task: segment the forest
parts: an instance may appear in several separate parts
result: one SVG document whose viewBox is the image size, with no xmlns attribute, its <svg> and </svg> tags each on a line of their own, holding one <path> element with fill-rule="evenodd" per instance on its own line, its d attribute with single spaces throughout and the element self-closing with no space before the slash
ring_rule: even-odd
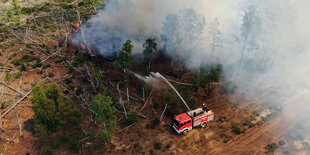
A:
<svg viewBox="0 0 310 155">
<path fill-rule="evenodd" d="M 309 149 L 308 134 L 305 134 L 308 127 L 308 123 L 299 123 L 297 133 L 293 132 L 293 127 L 282 132 L 282 113 L 294 104 L 283 104 L 285 100 L 297 94 L 298 88 L 294 89 L 290 80 L 296 77 L 284 77 L 289 82 L 275 80 L 272 72 L 281 66 L 276 58 L 278 53 L 272 53 L 272 42 L 265 37 L 266 27 L 272 25 L 267 17 L 261 14 L 259 4 L 247 2 L 242 13 L 238 15 L 237 24 L 230 27 L 220 18 L 210 18 L 196 8 L 173 6 L 173 12 L 169 12 L 170 7 L 157 9 L 157 1 L 151 4 L 137 0 L 133 1 L 87 0 L 54 0 L 48 1 L 0 0 L 0 141 L 0 154 L 39 154 L 44 155 L 63 154 L 181 154 L 200 153 L 204 154 L 277 153 L 288 154 Z M 209 122 L 206 128 L 198 128 L 184 135 L 178 135 L 172 127 L 174 117 L 191 109 L 201 108 L 205 103 L 215 114 L 214 120 Z M 269 136 L 274 134 L 269 129 L 280 130 L 279 135 Z M 291 150 L 298 141 L 302 147 Z M 282 91 L 285 86 L 293 88 Z M 224 148 L 233 148 L 231 153 Z M 249 150 L 243 151 L 248 146 Z"/>
</svg>

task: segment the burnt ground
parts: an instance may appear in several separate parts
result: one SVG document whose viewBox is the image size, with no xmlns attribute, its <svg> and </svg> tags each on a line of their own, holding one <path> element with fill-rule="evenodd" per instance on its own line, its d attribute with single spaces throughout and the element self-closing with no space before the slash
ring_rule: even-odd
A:
<svg viewBox="0 0 310 155">
<path fill-rule="evenodd" d="M 185 107 L 176 94 L 169 89 L 167 85 L 159 84 L 160 89 L 155 89 L 147 85 L 132 75 L 130 77 L 130 95 L 136 99 L 130 99 L 130 103 L 126 104 L 126 110 L 136 109 L 140 115 L 146 116 L 146 119 L 140 118 L 138 122 L 132 126 L 126 129 L 129 125 L 125 119 L 124 114 L 120 113 L 117 114 L 118 122 L 115 137 L 109 142 L 105 143 L 95 138 L 82 134 L 80 154 L 194 154 L 245 154 L 252 153 L 260 154 L 269 151 L 264 147 L 273 141 L 277 142 L 280 138 L 268 139 L 263 138 L 270 135 L 269 130 L 273 129 L 272 125 L 280 128 L 281 124 L 277 121 L 278 117 L 269 115 L 275 112 L 272 108 L 266 108 L 262 105 L 244 98 L 239 94 L 227 94 L 219 93 L 222 87 L 221 83 L 214 83 L 212 93 L 208 92 L 209 87 L 195 89 L 191 86 L 186 86 L 175 83 L 172 83 L 180 92 L 187 101 L 191 108 L 199 107 L 204 103 L 215 112 L 215 120 L 209 123 L 207 128 L 198 128 L 193 130 L 186 135 L 178 135 L 171 129 L 170 125 L 172 121 L 172 114 L 165 114 L 161 123 L 155 127 L 151 124 L 155 118 L 160 116 L 166 104 L 167 104 L 171 112 L 177 114 L 186 111 Z M 10 82 L 10 86 L 17 88 L 24 93 L 31 90 L 32 85 L 41 82 L 45 83 L 55 82 L 59 84 L 64 91 L 66 97 L 73 99 L 83 113 L 83 119 L 81 125 L 84 130 L 88 132 L 98 130 L 98 126 L 92 121 L 92 114 L 81 106 L 81 100 L 71 95 L 67 92 L 68 86 L 62 83 L 67 76 L 72 79 L 71 90 L 73 93 L 77 86 L 82 86 L 85 92 L 83 95 L 89 104 L 94 94 L 92 91 L 89 82 L 85 82 L 84 77 L 75 72 L 70 73 L 68 62 L 59 60 L 62 59 L 56 54 L 60 54 L 66 57 L 68 61 L 74 62 L 75 57 L 81 58 L 82 62 L 77 68 L 81 70 L 85 69 L 83 65 L 91 61 L 99 66 L 105 86 L 118 98 L 118 93 L 115 86 L 120 83 L 120 89 L 125 92 L 123 76 L 122 71 L 115 67 L 113 60 L 98 56 L 93 59 L 83 54 L 83 50 L 80 47 L 72 45 L 68 42 L 68 47 L 60 47 L 58 42 L 63 42 L 63 38 L 56 38 L 56 40 L 45 40 L 44 44 L 49 45 L 51 50 L 49 54 L 44 53 L 37 49 L 30 49 L 16 45 L 11 49 L 1 53 L 0 60 L 4 66 L 12 66 L 11 76 L 19 73 L 20 66 L 13 66 L 12 61 L 19 58 L 25 54 L 34 55 L 39 57 L 44 60 L 43 65 L 50 64 L 51 66 L 47 68 L 31 68 L 32 63 L 26 64 L 28 70 L 23 72 L 21 77 Z M 2 142 L 0 146 L 0 151 L 9 154 L 39 154 L 40 144 L 33 131 L 33 113 L 29 99 L 30 98 L 26 98 L 12 111 L 2 119 L 5 132 L 1 131 L 1 138 L 9 142 Z M 151 70 L 160 73 L 169 79 L 181 82 L 192 83 L 193 73 L 187 69 L 179 62 L 172 64 L 169 58 L 159 52 L 152 61 Z M 146 75 L 144 64 L 141 62 L 135 65 L 131 70 L 142 75 Z M 57 148 L 53 148 L 55 154 L 74 154 L 66 146 L 61 146 Z M 16 97 L 2 95 L 0 100 L 11 101 L 8 103 L 13 103 L 20 98 Z M 141 89 L 144 87 L 147 91 L 146 98 L 150 99 L 145 103 L 141 101 L 142 95 Z M 22 125 L 22 136 L 20 136 L 18 122 L 17 124 L 16 113 Z M 2 85 L 1 89 L 7 92 L 16 93 Z M 49 77 L 45 76 L 48 72 L 52 72 L 55 76 Z M 158 109 L 152 108 L 155 103 L 160 104 Z M 255 143 L 255 146 L 245 149 L 243 148 Z M 234 152 L 228 152 L 229 148 L 236 148 Z M 5 72 L 1 72 L 1 79 L 5 76 Z M 126 99 L 126 95 L 123 94 L 121 98 Z M 52 134 L 57 136 L 57 132 Z M 27 49 L 23 51 L 18 49 Z"/>
<path fill-rule="evenodd" d="M 177 108 L 177 112 L 185 112 L 185 107 L 175 94 L 168 89 L 166 85 L 162 85 L 162 89 L 154 89 L 151 97 L 151 101 L 146 103 L 145 108 L 141 110 L 144 104 L 143 102 L 132 100 L 127 106 L 128 109 L 137 109 L 140 115 L 146 116 L 147 119 L 140 118 L 136 124 L 125 130 L 121 130 L 129 125 L 125 119 L 123 114 L 118 113 L 118 124 L 115 135 L 111 142 L 105 143 L 90 138 L 82 141 L 82 146 L 79 154 L 162 154 L 195 153 L 206 154 L 216 146 L 220 146 L 226 143 L 231 143 L 239 136 L 252 130 L 248 126 L 244 125 L 245 120 L 254 121 L 261 116 L 254 115 L 254 111 L 258 109 L 258 106 L 251 104 L 242 104 L 243 100 L 233 99 L 226 94 L 218 93 L 219 87 L 215 85 L 215 91 L 209 95 L 204 88 L 199 88 L 198 92 L 191 88 L 189 88 L 191 94 L 197 103 L 193 106 L 201 106 L 202 103 L 206 103 L 215 113 L 215 120 L 209 123 L 207 128 L 198 128 L 193 130 L 186 135 L 177 135 L 170 127 L 172 115 L 164 115 L 162 122 L 153 128 L 152 122 L 156 116 L 160 116 L 166 103 L 170 106 L 174 103 Z M 39 153 L 39 143 L 33 132 L 33 127 L 32 118 L 33 114 L 30 101 L 26 99 L 19 105 L 19 118 L 24 127 L 22 129 L 23 135 L 19 138 L 19 129 L 16 123 L 16 118 L 15 113 L 11 112 L 5 118 L 5 125 L 10 126 L 7 131 L 13 132 L 10 134 L 6 133 L 8 139 L 13 139 L 12 143 L 3 143 L 2 147 L 5 152 L 9 154 L 24 154 L 28 153 L 35 154 Z M 170 66 L 170 60 L 164 56 L 159 54 L 153 61 L 151 67 L 153 71 L 162 73 L 167 78 L 182 82 L 191 82 L 191 72 L 185 69 L 179 70 L 179 72 L 174 71 Z M 116 97 L 118 95 L 116 89 L 107 83 L 109 83 L 115 86 L 119 82 L 121 90 L 125 91 L 122 81 L 123 81 L 122 73 L 116 68 L 110 60 L 102 59 L 98 59 L 94 62 L 99 64 L 101 71 L 103 71 L 103 79 L 106 83 L 106 87 L 110 89 Z M 48 79 L 49 82 L 57 81 L 69 75 L 68 70 L 68 65 L 64 62 L 56 63 L 59 58 L 55 56 L 49 58 L 46 63 L 52 64 L 50 68 L 44 69 L 45 72 L 52 71 L 55 76 Z M 28 81 L 23 88 L 30 90 L 32 84 L 40 81 L 44 79 L 44 75 L 38 73 L 38 69 L 33 69 L 29 68 L 23 75 L 23 81 Z M 146 87 L 149 95 L 152 88 L 131 75 L 130 95 L 142 98 L 141 88 Z M 86 130 L 91 130 L 97 127 L 91 121 L 91 114 L 86 110 L 80 107 L 84 114 L 83 120 L 81 125 Z M 90 97 L 94 95 L 90 90 L 90 86 L 87 82 L 83 82 L 77 75 L 72 78 L 74 87 L 81 85 L 85 88 L 84 92 L 89 92 L 84 95 Z M 74 57 L 74 52 L 80 48 L 76 47 L 69 47 L 60 51 L 61 54 L 70 58 Z M 74 154 L 64 147 L 59 147 L 58 149 L 54 149 L 54 153 L 59 154 Z M 143 64 L 137 64 L 133 71 L 137 71 L 142 70 L 140 73 L 144 73 L 143 68 Z M 155 102 L 159 103 L 160 107 L 156 110 L 151 108 Z M 177 89 L 183 89 L 190 86 L 183 86 L 173 83 Z M 82 54 L 80 57 L 86 62 L 90 60 Z M 79 105 L 81 101 L 75 97 L 74 100 Z M 33 53 L 45 58 L 44 54 L 40 53 Z M 167 93 L 171 93 L 171 97 L 166 97 Z M 18 81 L 16 81 L 16 85 L 11 85 L 18 87 Z M 22 56 L 22 53 L 16 56 L 18 57 Z M 123 98 L 127 98 L 124 94 Z M 255 128 L 259 128 L 259 124 Z"/>
</svg>

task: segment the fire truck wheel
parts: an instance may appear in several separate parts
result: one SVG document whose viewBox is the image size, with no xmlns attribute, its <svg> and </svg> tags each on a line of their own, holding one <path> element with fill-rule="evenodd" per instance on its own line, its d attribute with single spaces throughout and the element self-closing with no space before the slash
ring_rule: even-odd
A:
<svg viewBox="0 0 310 155">
<path fill-rule="evenodd" d="M 200 125 L 202 126 L 200 127 L 204 128 L 208 125 L 207 124 L 206 122 Z"/>
<path fill-rule="evenodd" d="M 183 131 L 182 134 L 185 135 L 187 134 L 188 130 L 187 129 Z"/>
</svg>

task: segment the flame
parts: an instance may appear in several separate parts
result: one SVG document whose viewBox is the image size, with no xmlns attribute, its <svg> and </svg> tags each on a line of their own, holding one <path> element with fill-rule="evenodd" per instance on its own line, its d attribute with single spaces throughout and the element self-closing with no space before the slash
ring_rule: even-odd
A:
<svg viewBox="0 0 310 155">
<path fill-rule="evenodd" d="M 58 44 L 58 41 L 53 39 L 53 40 L 50 41 L 54 43 L 57 44 Z"/>
</svg>

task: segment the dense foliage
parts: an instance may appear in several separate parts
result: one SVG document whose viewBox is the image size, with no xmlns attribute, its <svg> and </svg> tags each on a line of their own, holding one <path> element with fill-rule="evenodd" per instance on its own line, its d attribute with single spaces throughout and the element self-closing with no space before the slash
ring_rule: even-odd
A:
<svg viewBox="0 0 310 155">
<path fill-rule="evenodd" d="M 31 96 L 31 101 L 33 105 L 35 128 L 35 133 L 40 139 L 43 143 L 48 144 L 49 137 L 51 132 L 55 132 L 56 131 L 61 130 L 65 136 L 71 137 L 73 139 L 77 138 L 76 133 L 80 132 L 80 123 L 82 118 L 82 114 L 79 110 L 76 105 L 72 100 L 64 99 L 64 98 L 60 89 L 56 84 L 49 84 L 47 88 L 45 89 L 42 84 L 37 84 L 33 89 Z"/>
<path fill-rule="evenodd" d="M 132 110 L 128 113 L 128 119 L 129 123 L 131 123 L 132 124 L 137 122 L 138 120 L 138 112 L 134 109 Z"/>
<path fill-rule="evenodd" d="M 91 105 L 91 109 L 93 110 L 95 114 L 95 118 L 94 119 L 99 125 L 101 129 L 99 132 L 99 136 L 103 139 L 107 141 L 108 141 L 113 137 L 115 130 L 116 125 L 116 121 L 115 108 L 114 108 L 112 99 L 108 96 L 104 96 L 100 94 L 99 94 L 94 97 Z"/>
<path fill-rule="evenodd" d="M 150 62 L 152 58 L 154 51 L 155 53 L 157 49 L 156 45 L 157 47 L 157 43 L 155 42 L 155 38 L 148 38 L 143 45 L 144 49 L 145 48 L 143 52 L 144 57 L 144 61 L 146 68 L 146 72 L 149 73 L 150 71 Z"/>
</svg>

